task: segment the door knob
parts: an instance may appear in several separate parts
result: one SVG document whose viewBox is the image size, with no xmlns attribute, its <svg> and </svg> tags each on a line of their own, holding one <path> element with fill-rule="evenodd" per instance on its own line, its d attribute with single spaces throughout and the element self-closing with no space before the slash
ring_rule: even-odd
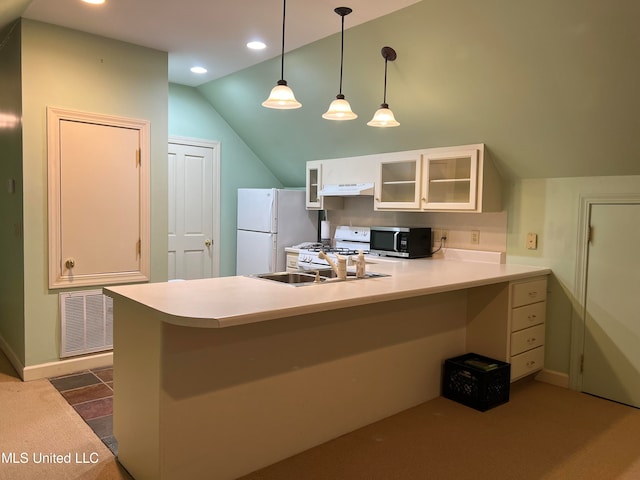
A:
<svg viewBox="0 0 640 480">
<path fill-rule="evenodd" d="M 212 244 L 212 240 L 210 239 L 206 239 L 205 241 L 205 245 L 206 247 L 210 247 Z"/>
</svg>

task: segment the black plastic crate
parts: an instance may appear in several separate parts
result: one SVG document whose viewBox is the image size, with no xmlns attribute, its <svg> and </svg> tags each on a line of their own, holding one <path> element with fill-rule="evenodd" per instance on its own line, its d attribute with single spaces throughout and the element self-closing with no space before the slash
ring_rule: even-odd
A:
<svg viewBox="0 0 640 480">
<path fill-rule="evenodd" d="M 510 364 L 474 353 L 468 353 L 460 356 L 445 360 L 442 381 L 442 396 L 481 411 L 485 411 L 504 403 L 508 402 L 510 390 Z"/>
</svg>

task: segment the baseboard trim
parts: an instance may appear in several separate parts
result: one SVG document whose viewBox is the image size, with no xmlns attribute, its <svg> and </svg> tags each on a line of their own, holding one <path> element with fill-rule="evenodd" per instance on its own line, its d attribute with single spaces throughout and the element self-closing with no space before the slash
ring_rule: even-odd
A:
<svg viewBox="0 0 640 480">
<path fill-rule="evenodd" d="M 535 377 L 536 380 L 547 383 L 557 386 L 565 388 L 569 388 L 569 375 L 565 373 L 542 369 Z"/>
<path fill-rule="evenodd" d="M 65 375 L 88 369 L 106 367 L 113 365 L 113 352 L 109 352 L 79 357 L 25 367 L 22 370 L 22 377 L 24 381 L 28 381 Z"/>
<path fill-rule="evenodd" d="M 24 366 L 8 343 L 6 341 L 2 335 L 0 335 L 0 348 L 21 378 L 24 380 L 23 374 Z"/>
</svg>

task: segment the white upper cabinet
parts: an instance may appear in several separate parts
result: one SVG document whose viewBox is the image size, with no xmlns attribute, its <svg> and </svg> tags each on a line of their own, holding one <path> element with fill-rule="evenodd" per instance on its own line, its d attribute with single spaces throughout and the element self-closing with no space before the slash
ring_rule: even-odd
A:
<svg viewBox="0 0 640 480">
<path fill-rule="evenodd" d="M 378 165 L 378 178 L 375 184 L 374 206 L 376 210 L 416 210 L 420 208 L 420 194 L 421 182 L 422 156 L 415 152 L 408 152 L 395 158 L 398 154 L 391 155 L 387 157 L 383 156 Z"/>
<path fill-rule="evenodd" d="M 493 212 L 502 210 L 501 187 L 501 179 L 493 163 L 486 152 L 484 144 L 476 144 L 457 147 L 447 147 L 424 150 L 423 163 L 421 210 L 426 211 Z"/>
<path fill-rule="evenodd" d="M 343 198 L 335 197 L 324 197 L 320 195 L 323 185 L 323 160 L 315 160 L 306 162 L 306 210 L 312 210 L 335 209 L 341 209 L 343 205 Z"/>
<path fill-rule="evenodd" d="M 307 162 L 307 209 L 333 208 L 326 205 L 329 199 L 335 201 L 340 197 L 324 197 L 317 195 L 323 186 L 323 174 L 325 184 L 346 184 L 364 182 L 374 182 L 374 209 L 382 211 L 463 212 L 493 212 L 502 210 L 501 195 L 501 179 L 482 143 L 453 147 L 445 147 L 336 159 L 311 161 Z"/>
<path fill-rule="evenodd" d="M 480 212 L 501 211 L 501 181 L 496 169 L 486 154 L 484 144 L 475 144 L 457 147 L 444 147 L 390 154 L 379 161 L 379 177 L 376 183 L 376 197 L 374 205 L 376 210 L 421 211 L 428 212 Z"/>
<path fill-rule="evenodd" d="M 321 181 L 322 175 L 322 165 L 321 161 L 309 161 L 306 165 L 306 209 L 321 209 L 322 207 L 321 197 L 318 195 L 322 187 Z"/>
<path fill-rule="evenodd" d="M 478 169 L 478 149 L 473 149 L 448 152 L 436 152 L 424 154 L 424 172 L 422 180 L 422 208 L 426 210 L 456 210 L 477 211 Z"/>
</svg>

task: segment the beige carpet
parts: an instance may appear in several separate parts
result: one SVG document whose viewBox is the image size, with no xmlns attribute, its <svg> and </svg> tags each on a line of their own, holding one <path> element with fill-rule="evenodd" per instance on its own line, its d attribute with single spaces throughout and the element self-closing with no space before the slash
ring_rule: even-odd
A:
<svg viewBox="0 0 640 480">
<path fill-rule="evenodd" d="M 71 479 L 95 480 L 131 479 L 117 463 L 115 457 L 82 419 L 47 380 L 22 382 L 4 355 L 0 351 L 0 480 Z M 43 463 L 50 459 L 58 463 Z"/>
<path fill-rule="evenodd" d="M 535 381 L 529 381 L 512 386 L 510 402 L 482 413 L 441 397 L 341 437 L 247 476 L 242 480 L 350 480 L 355 479 L 378 480 L 574 480 L 640 480 L 640 410 Z"/>
</svg>

